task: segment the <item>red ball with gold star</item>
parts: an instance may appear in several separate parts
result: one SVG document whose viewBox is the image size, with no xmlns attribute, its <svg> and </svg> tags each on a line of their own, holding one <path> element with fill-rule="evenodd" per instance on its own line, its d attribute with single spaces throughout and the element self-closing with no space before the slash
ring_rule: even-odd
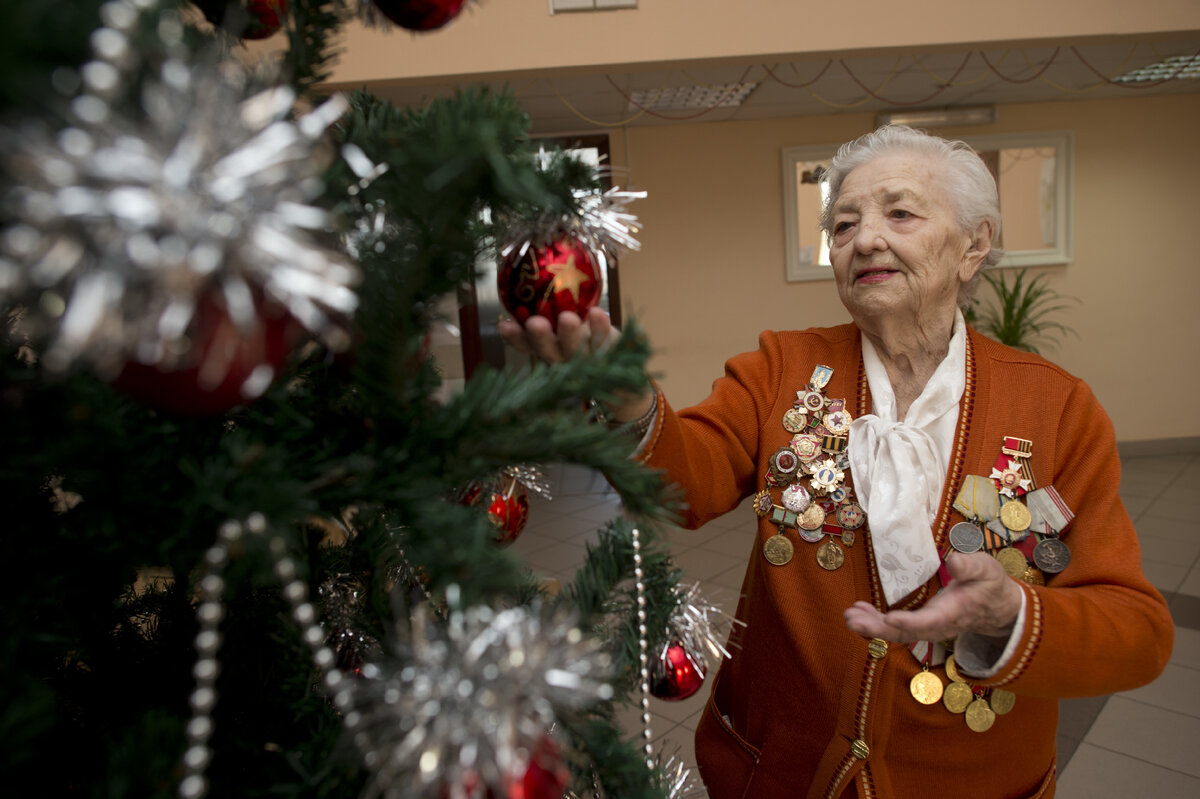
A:
<svg viewBox="0 0 1200 799">
<path fill-rule="evenodd" d="M 577 239 L 568 236 L 540 246 L 513 247 L 502 259 L 498 271 L 497 282 L 500 299 L 506 309 L 522 324 L 535 315 L 543 316 L 555 324 L 558 314 L 564 311 L 574 311 L 582 316 L 599 302 L 603 287 L 602 259 L 597 256 L 594 250 Z"/>
</svg>

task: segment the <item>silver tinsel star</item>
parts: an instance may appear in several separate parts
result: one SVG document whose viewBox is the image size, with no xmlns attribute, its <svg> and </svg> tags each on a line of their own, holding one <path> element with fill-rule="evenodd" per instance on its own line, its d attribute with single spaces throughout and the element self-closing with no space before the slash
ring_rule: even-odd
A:
<svg viewBox="0 0 1200 799">
<path fill-rule="evenodd" d="M 396 660 L 364 666 L 361 678 L 344 680 L 333 698 L 372 775 L 365 796 L 408 797 L 482 796 L 486 787 L 506 796 L 502 786 L 524 772 L 534 751 L 555 723 L 557 709 L 576 708 L 612 698 L 610 659 L 599 640 L 583 635 L 567 613 L 524 607 L 497 610 L 484 606 L 458 609 L 457 590 L 447 591 L 449 618 L 445 625 L 431 623 L 421 614 L 396 649 Z"/>
<path fill-rule="evenodd" d="M 10 224 L 0 234 L 0 301 L 24 305 L 23 325 L 32 337 L 49 339 L 42 362 L 59 371 L 80 360 L 109 375 L 130 359 L 169 367 L 188 360 L 189 329 L 203 296 L 215 299 L 239 330 L 250 335 L 260 323 L 260 302 L 271 300 L 337 350 L 348 341 L 341 325 L 357 306 L 358 269 L 345 254 L 322 244 L 318 235 L 329 226 L 326 212 L 312 203 L 323 189 L 319 176 L 334 152 L 323 140 L 325 131 L 348 107 L 340 96 L 293 121 L 294 93 L 283 85 L 253 93 L 248 69 L 238 64 L 191 52 L 184 42 L 184 26 L 175 11 L 155 11 L 159 53 L 142 56 L 130 42 L 148 0 L 112 0 L 100 10 L 105 24 L 91 36 L 95 59 L 79 70 L 83 88 L 71 103 L 66 125 L 56 131 L 34 122 L 0 130 L 0 163 L 7 186 L 2 195 Z"/>
</svg>

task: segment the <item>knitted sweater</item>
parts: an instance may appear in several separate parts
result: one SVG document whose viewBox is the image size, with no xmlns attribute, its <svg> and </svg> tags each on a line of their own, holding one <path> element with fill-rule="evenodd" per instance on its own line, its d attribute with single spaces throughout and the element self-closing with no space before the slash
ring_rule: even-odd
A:
<svg viewBox="0 0 1200 799">
<path fill-rule="evenodd" d="M 908 685 L 921 666 L 906 646 L 869 641 L 846 628 L 841 612 L 859 599 L 885 607 L 872 556 L 869 523 L 845 550 L 845 564 L 831 572 L 817 564 L 816 546 L 793 537 L 796 555 L 782 567 L 766 561 L 762 546 L 779 528 L 767 518 L 758 519 L 757 535 L 746 543 L 748 562 L 736 615 L 746 626 L 736 628 L 696 732 L 696 756 L 711 799 L 807 797 L 1046 797 L 1054 795 L 1057 698 L 1097 695 L 1134 688 L 1157 677 L 1170 655 L 1174 627 L 1163 599 L 1142 574 L 1136 533 L 1118 495 L 1120 466 L 1111 422 L 1085 383 L 1038 356 L 1005 347 L 970 329 L 967 350 L 967 378 L 955 444 L 933 533 L 939 551 L 946 549 L 948 530 L 964 517 L 951 506 L 966 475 L 989 475 L 1007 435 L 1032 441 L 1032 473 L 1037 486 L 1053 486 L 1076 516 L 1061 537 L 1071 550 L 1070 565 L 1041 586 L 1018 583 L 1026 593 L 1026 624 L 1013 656 L 994 678 L 973 682 L 977 693 L 1000 686 L 1016 695 L 1015 706 L 983 733 L 967 728 L 963 714 L 915 701 Z M 759 350 L 734 357 L 703 403 L 677 413 L 659 396 L 659 418 L 641 456 L 682 488 L 688 504 L 685 525 L 693 528 L 733 509 L 763 486 L 770 456 L 792 439 L 780 422 L 819 363 L 835 369 L 824 396 L 843 399 L 855 417 L 871 410 L 857 327 L 762 333 Z M 941 587 L 937 576 L 897 607 L 918 608 Z M 942 666 L 933 668 L 944 684 L 950 683 Z"/>
</svg>

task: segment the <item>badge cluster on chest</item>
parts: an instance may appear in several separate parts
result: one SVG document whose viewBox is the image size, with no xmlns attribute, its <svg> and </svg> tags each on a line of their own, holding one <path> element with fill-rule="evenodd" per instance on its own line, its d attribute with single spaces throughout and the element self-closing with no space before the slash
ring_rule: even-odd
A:
<svg viewBox="0 0 1200 799">
<path fill-rule="evenodd" d="M 826 570 L 837 570 L 846 561 L 843 546 L 853 546 L 856 533 L 867 521 L 865 512 L 852 498 L 852 488 L 845 483 L 850 464 L 846 452 L 851 417 L 844 399 L 829 399 L 822 392 L 834 373 L 832 368 L 818 364 L 805 388 L 797 392 L 797 401 L 783 416 L 782 425 L 792 436 L 790 442 L 771 455 L 764 479 L 765 487 L 756 494 L 754 505 L 756 514 L 778 525 L 778 533 L 767 540 L 763 547 L 764 556 L 771 564 L 782 566 L 791 561 L 795 549 L 788 533 L 793 532 L 806 543 L 817 544 L 816 560 Z M 828 521 L 832 514 L 837 523 Z"/>
<path fill-rule="evenodd" d="M 1002 564 L 1009 575 L 1032 585 L 1044 585 L 1046 577 L 1063 571 L 1070 562 L 1070 551 L 1059 535 L 1075 516 L 1053 486 L 1036 487 L 1029 461 L 1032 455 L 1032 442 L 1008 435 L 1004 440 L 999 457 L 989 476 L 973 475 L 966 477 L 953 506 L 969 520 L 955 525 L 948 531 L 951 550 L 963 553 L 986 551 Z"/>
</svg>

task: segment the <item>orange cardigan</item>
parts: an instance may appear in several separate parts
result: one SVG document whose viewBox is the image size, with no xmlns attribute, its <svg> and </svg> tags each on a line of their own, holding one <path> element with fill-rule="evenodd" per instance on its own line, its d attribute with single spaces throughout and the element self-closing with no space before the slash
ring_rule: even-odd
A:
<svg viewBox="0 0 1200 799">
<path fill-rule="evenodd" d="M 967 728 L 963 715 L 913 700 L 908 683 L 921 667 L 905 646 L 892 643 L 884 650 L 845 628 L 842 611 L 860 598 L 882 607 L 882 595 L 870 551 L 869 526 L 860 530 L 840 569 L 828 572 L 816 563 L 816 546 L 789 534 L 796 553 L 786 566 L 771 565 L 762 554 L 763 542 L 779 529 L 767 519 L 759 520 L 757 537 L 746 542 L 749 558 L 736 615 L 746 626 L 736 629 L 696 733 L 696 756 L 711 799 L 822 797 L 1049 797 L 1054 793 L 1057 698 L 1124 691 L 1155 679 L 1170 656 L 1174 628 L 1164 600 L 1141 573 L 1137 535 L 1118 495 L 1120 468 L 1112 424 L 1085 383 L 1036 355 L 1009 349 L 971 330 L 968 337 L 967 379 L 954 451 L 933 533 L 942 552 L 949 528 L 964 518 L 951 506 L 965 475 L 989 475 L 1006 435 L 1033 441 L 1031 462 L 1037 486 L 1053 485 L 1076 516 L 1062 536 L 1071 549 L 1071 564 L 1041 587 L 1027 586 L 1026 627 L 1012 659 L 986 686 L 1001 686 L 1017 695 L 1015 707 L 981 734 Z M 843 399 L 855 417 L 871 409 L 857 329 L 853 324 L 825 329 L 761 334 L 759 350 L 732 358 L 708 399 L 676 413 L 660 395 L 658 424 L 641 457 L 684 490 L 688 504 L 685 525 L 695 528 L 737 506 L 762 486 L 770 456 L 791 439 L 780 420 L 819 363 L 835 368 L 824 396 Z M 919 607 L 938 589 L 936 576 L 900 606 Z M 932 670 L 948 683 L 943 667 Z"/>
</svg>

